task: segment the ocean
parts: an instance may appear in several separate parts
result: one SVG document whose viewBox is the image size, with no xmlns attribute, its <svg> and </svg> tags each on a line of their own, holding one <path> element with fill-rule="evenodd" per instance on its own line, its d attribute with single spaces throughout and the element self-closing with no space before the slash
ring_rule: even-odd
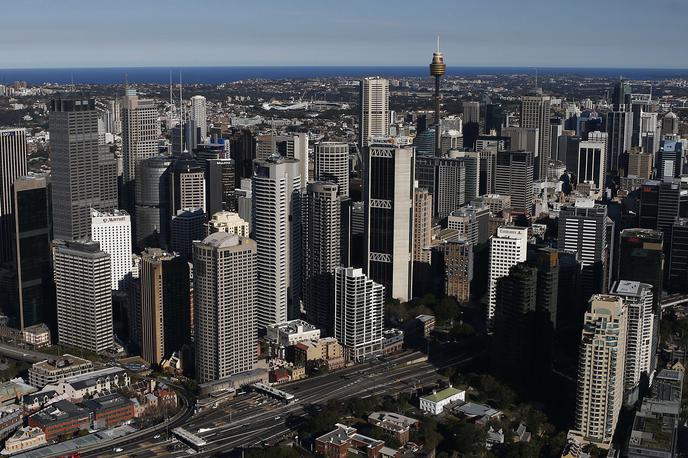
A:
<svg viewBox="0 0 688 458">
<path fill-rule="evenodd" d="M 283 67 L 270 66 L 256 67 L 146 67 L 72 68 L 0 69 L 0 83 L 10 83 L 14 81 L 26 81 L 31 84 L 55 83 L 62 84 L 71 82 L 85 84 L 116 84 L 124 82 L 125 76 L 131 83 L 168 83 L 172 72 L 173 81 L 178 81 L 180 71 L 184 84 L 215 84 L 232 82 L 250 79 L 294 79 L 332 77 L 356 77 L 376 75 L 390 77 L 423 77 L 428 75 L 428 67 L 397 66 L 393 67 L 349 66 L 317 66 Z M 632 80 L 659 80 L 677 78 L 688 78 L 688 69 L 645 69 L 623 68 L 537 68 L 539 75 L 568 75 L 615 78 L 622 77 Z M 532 67 L 447 67 L 447 76 L 460 76 L 524 74 L 534 74 L 536 70 Z"/>
</svg>

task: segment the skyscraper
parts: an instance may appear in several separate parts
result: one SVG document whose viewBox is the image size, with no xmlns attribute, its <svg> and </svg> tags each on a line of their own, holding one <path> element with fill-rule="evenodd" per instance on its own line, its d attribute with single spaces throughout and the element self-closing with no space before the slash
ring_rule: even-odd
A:
<svg viewBox="0 0 688 458">
<path fill-rule="evenodd" d="M 624 385 L 624 364 L 626 348 L 627 313 L 622 297 L 606 295 L 593 295 L 590 300 L 590 308 L 585 314 L 583 331 L 581 337 L 578 371 L 575 427 L 575 433 L 590 441 L 598 444 L 607 445 L 611 442 L 616 426 L 620 409 L 623 403 Z"/>
<path fill-rule="evenodd" d="M 591 200 L 579 199 L 574 206 L 568 206 L 562 207 L 559 217 L 558 242 L 558 249 L 577 253 L 582 265 L 581 283 L 584 297 L 589 297 L 593 294 L 606 291 L 607 285 L 609 247 L 607 237 L 608 229 L 607 206 L 596 204 Z"/>
<path fill-rule="evenodd" d="M 604 189 L 605 182 L 606 152 L 606 145 L 604 142 L 592 141 L 582 141 L 579 143 L 578 156 L 577 179 L 579 183 L 587 182 L 592 183 L 595 189 Z"/>
<path fill-rule="evenodd" d="M 300 296 L 301 278 L 301 216 L 302 208 L 300 188 L 301 181 L 299 164 L 297 160 L 274 155 L 267 159 L 255 161 L 255 172 L 252 183 L 252 212 L 253 222 L 252 233 L 257 245 L 257 259 L 258 271 L 257 287 L 261 294 L 257 296 L 256 307 L 256 324 L 261 328 L 274 323 L 280 323 L 297 314 L 296 305 Z"/>
<path fill-rule="evenodd" d="M 348 267 L 338 267 L 335 272 L 334 305 L 334 335 L 344 347 L 350 361 L 359 361 L 382 352 L 382 334 L 384 314 L 384 287 L 368 278 L 360 269 Z"/>
<path fill-rule="evenodd" d="M 671 250 L 669 258 L 669 262 L 668 289 L 673 292 L 678 292 L 683 293 L 688 292 L 688 218 L 677 218 L 672 228 Z"/>
<path fill-rule="evenodd" d="M 241 188 L 241 179 L 251 179 L 253 172 L 253 160 L 256 159 L 256 140 L 249 129 L 241 129 L 233 132 L 230 138 L 230 156 L 235 162 L 236 169 L 235 174 L 235 188 Z"/>
<path fill-rule="evenodd" d="M 457 230 L 460 238 L 474 245 L 481 244 L 487 242 L 489 238 L 489 222 L 490 210 L 488 206 L 480 204 L 476 202 L 475 205 L 471 204 L 465 205 L 450 213 L 447 219 L 447 228 Z"/>
<path fill-rule="evenodd" d="M 91 208 L 106 212 L 113 208 L 102 205 L 100 188 L 102 180 L 100 172 L 98 123 L 98 112 L 95 107 L 95 100 L 91 98 L 83 98 L 73 94 L 58 94 L 50 101 L 50 135 L 52 174 L 52 207 L 54 239 L 69 240 L 90 236 Z"/>
<path fill-rule="evenodd" d="M 27 158 L 26 135 L 25 129 L 16 129 L 4 130 L 0 129 L 0 263 L 13 260 L 13 222 L 12 202 L 13 198 L 12 187 L 15 179 L 27 173 Z"/>
<path fill-rule="evenodd" d="M 688 216 L 688 185 L 679 179 L 669 179 L 661 181 L 648 180 L 641 186 L 639 213 L 639 227 L 660 230 L 664 235 L 665 248 L 670 252 L 671 230 L 676 218 Z"/>
<path fill-rule="evenodd" d="M 511 196 L 511 209 L 528 214 L 532 213 L 533 195 L 533 156 L 531 152 L 517 151 L 499 151 L 497 154 L 495 170 L 495 183 L 494 187 L 497 194 L 507 195 Z"/>
<path fill-rule="evenodd" d="M 137 167 L 140 161 L 157 156 L 158 152 L 158 140 L 160 133 L 158 114 L 155 103 L 152 99 L 140 99 L 134 89 L 127 89 L 127 94 L 121 99 L 122 141 L 123 171 L 123 180 L 125 187 L 131 187 L 136 177 Z M 132 188 L 129 192 L 133 192 Z"/>
<path fill-rule="evenodd" d="M 175 253 L 179 253 L 185 260 L 191 260 L 193 241 L 203 239 L 205 232 L 204 224 L 206 221 L 206 215 L 201 208 L 184 208 L 177 211 L 177 214 L 172 218 L 170 226 L 170 244 L 171 248 Z"/>
<path fill-rule="evenodd" d="M 676 114 L 671 111 L 665 115 L 662 119 L 661 124 L 661 135 L 677 135 L 679 126 L 679 120 Z"/>
<path fill-rule="evenodd" d="M 620 78 L 618 82 L 615 84 L 612 95 L 612 101 L 613 107 L 615 111 L 630 111 L 631 99 L 631 93 L 632 89 L 629 83 L 624 80 Z"/>
<path fill-rule="evenodd" d="M 349 144 L 341 142 L 321 142 L 315 145 L 314 170 L 314 177 L 316 181 L 330 181 L 339 185 L 339 195 L 345 196 L 349 196 Z"/>
<path fill-rule="evenodd" d="M 550 154 L 550 113 L 551 97 L 543 94 L 540 89 L 534 93 L 522 97 L 521 102 L 521 127 L 538 129 L 539 140 L 538 142 L 539 148 L 537 160 L 538 164 L 536 175 L 537 179 L 546 177 L 549 164 Z"/>
<path fill-rule="evenodd" d="M 17 304 L 16 325 L 19 329 L 45 322 L 54 325 L 55 317 L 54 305 L 50 292 L 52 280 L 51 251 L 52 229 L 51 224 L 49 187 L 45 176 L 30 175 L 17 178 L 14 182 L 13 191 L 14 234 L 11 239 L 15 244 L 15 260 L 17 279 Z"/>
<path fill-rule="evenodd" d="M 432 242 L 432 220 L 433 214 L 432 195 L 424 188 L 416 188 L 414 192 L 413 229 L 413 254 L 412 258 L 413 262 L 430 263 L 430 253 L 429 248 Z"/>
<path fill-rule="evenodd" d="M 467 200 L 466 190 L 467 180 L 467 165 L 470 159 L 462 158 L 438 157 L 418 157 L 415 162 L 415 178 L 418 182 L 419 187 L 427 189 L 433 198 L 433 217 L 439 219 L 445 218 L 449 213 L 464 204 Z"/>
<path fill-rule="evenodd" d="M 254 369 L 257 360 L 255 311 L 256 289 L 256 244 L 253 240 L 227 233 L 219 232 L 210 235 L 203 240 L 195 242 L 193 251 L 194 269 L 194 317 L 196 352 L 196 363 L 197 381 L 203 383 L 228 377 L 234 374 Z"/>
<path fill-rule="evenodd" d="M 207 138 L 207 123 L 206 102 L 206 98 L 203 96 L 197 95 L 190 98 L 191 99 L 190 121 L 193 123 L 195 128 L 200 130 L 200 143 L 205 143 Z"/>
<path fill-rule="evenodd" d="M 172 157 L 161 156 L 140 161 L 136 171 L 136 212 L 135 216 L 136 222 L 136 244 L 139 249 L 146 247 L 166 247 L 169 239 L 169 212 L 170 196 L 169 169 L 172 162 Z"/>
<path fill-rule="evenodd" d="M 338 185 L 330 182 L 313 182 L 308 184 L 305 202 L 305 217 L 303 235 L 303 281 L 302 296 L 307 321 L 319 327 L 324 335 L 332 335 L 334 322 L 333 311 L 333 285 L 335 269 L 340 266 L 341 241 L 340 227 L 341 219 L 341 205 L 338 195 Z"/>
<path fill-rule="evenodd" d="M 508 274 L 498 279 L 496 283 L 496 303 L 493 326 L 495 339 L 494 351 L 496 368 L 503 377 L 530 391 L 538 389 L 544 385 L 551 369 L 552 330 L 553 326 L 546 304 L 540 304 L 538 292 L 541 286 L 538 282 L 538 269 L 522 262 L 510 267 Z"/>
<path fill-rule="evenodd" d="M 653 345 L 654 329 L 656 323 L 653 311 L 653 289 L 651 285 L 634 281 L 620 280 L 614 284 L 609 293 L 623 299 L 627 314 L 627 326 L 624 373 L 624 385 L 627 393 L 633 391 L 640 383 L 642 373 L 649 377 L 653 370 L 653 355 L 656 349 Z"/>
<path fill-rule="evenodd" d="M 371 145 L 366 156 L 366 177 L 364 187 L 367 266 L 366 271 L 371 280 L 384 285 L 387 296 L 407 302 L 412 296 L 412 267 L 414 168 L 414 148 L 406 146 L 384 145 Z"/>
<path fill-rule="evenodd" d="M 191 320 L 189 266 L 187 261 L 176 255 L 168 253 L 156 248 L 149 248 L 142 253 L 139 265 L 140 293 L 140 318 L 142 334 L 141 355 L 149 363 L 157 364 L 175 352 L 180 352 L 183 346 L 190 343 L 191 335 Z"/>
<path fill-rule="evenodd" d="M 502 277 L 508 275 L 511 268 L 520 262 L 524 262 L 527 258 L 528 228 L 502 226 L 497 229 L 497 235 L 492 237 L 490 241 L 489 284 L 488 322 L 492 322 L 495 316 L 497 280 Z"/>
<path fill-rule="evenodd" d="M 483 131 L 487 134 L 494 130 L 497 133 L 499 133 L 501 129 L 505 124 L 505 115 L 503 107 L 500 103 L 486 104 L 485 130 Z"/>
<path fill-rule="evenodd" d="M 104 213 L 93 210 L 91 221 L 91 239 L 100 243 L 100 249 L 110 255 L 111 265 L 111 286 L 112 290 L 119 290 L 123 285 L 124 278 L 132 272 L 132 253 L 131 222 L 129 214 L 125 211 L 121 210 L 115 210 L 110 212 Z"/>
<path fill-rule="evenodd" d="M 222 211 L 237 211 L 236 190 L 236 182 L 235 177 L 236 167 L 233 159 L 211 159 L 206 161 L 206 201 L 207 213 L 210 215 Z"/>
<path fill-rule="evenodd" d="M 633 120 L 632 113 L 624 111 L 615 111 L 607 113 L 606 124 L 608 137 L 607 150 L 607 173 L 619 172 L 623 168 L 623 164 L 619 161 L 624 153 L 630 149 Z"/>
<path fill-rule="evenodd" d="M 658 230 L 635 228 L 621 230 L 619 245 L 619 262 L 617 279 L 646 283 L 653 287 L 655 311 L 659 310 L 659 304 L 663 288 L 665 255 L 663 249 L 664 234 Z"/>
<path fill-rule="evenodd" d="M 384 136 L 388 135 L 389 127 L 389 83 L 387 79 L 376 77 L 368 77 L 361 80 L 360 85 L 360 105 L 361 109 L 359 135 L 359 143 L 362 149 L 368 146 L 370 138 L 376 136 Z"/>
<path fill-rule="evenodd" d="M 203 169 L 200 164 L 187 153 L 182 153 L 173 163 L 169 169 L 170 173 L 169 181 L 170 187 L 169 194 L 170 202 L 169 204 L 170 218 L 175 216 L 179 210 L 186 208 L 199 208 L 205 210 L 206 206 L 205 183 L 205 178 Z"/>
<path fill-rule="evenodd" d="M 647 179 L 651 178 L 653 167 L 654 154 L 652 153 L 637 150 L 629 152 L 629 166 L 627 175 Z"/>
<path fill-rule="evenodd" d="M 59 344 L 97 352 L 102 352 L 112 348 L 114 343 L 111 283 L 111 262 L 109 254 L 100 250 L 100 243 L 92 241 L 68 241 L 54 248 L 54 277 L 56 290 L 58 333 Z"/>
<path fill-rule="evenodd" d="M 480 103 L 476 101 L 462 101 L 463 113 L 463 122 L 464 124 L 472 122 L 479 123 L 480 119 Z"/>
</svg>

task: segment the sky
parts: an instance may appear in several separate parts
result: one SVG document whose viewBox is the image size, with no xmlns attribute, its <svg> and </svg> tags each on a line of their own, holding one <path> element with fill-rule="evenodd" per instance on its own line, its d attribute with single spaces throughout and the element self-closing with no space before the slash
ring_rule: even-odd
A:
<svg viewBox="0 0 688 458">
<path fill-rule="evenodd" d="M 307 65 L 416 66 L 428 64 L 439 33 L 446 63 L 450 66 L 626 67 L 637 68 L 688 68 L 688 49 L 683 32 L 688 14 L 687 0 L 244 0 L 23 0 L 3 3 L 0 12 L 0 68 L 159 66 L 296 66 Z"/>
</svg>

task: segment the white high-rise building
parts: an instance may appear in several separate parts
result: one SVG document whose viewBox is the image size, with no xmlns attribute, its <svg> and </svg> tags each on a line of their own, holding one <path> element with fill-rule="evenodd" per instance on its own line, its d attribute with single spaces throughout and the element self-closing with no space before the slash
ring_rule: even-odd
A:
<svg viewBox="0 0 688 458">
<path fill-rule="evenodd" d="M 628 314 L 627 323 L 624 385 L 627 391 L 633 390 L 639 383 L 643 373 L 651 376 L 652 370 L 652 350 L 653 332 L 655 323 L 653 311 L 653 292 L 652 285 L 633 281 L 621 280 L 615 283 L 609 293 L 623 298 Z"/>
<path fill-rule="evenodd" d="M 92 209 L 91 216 L 91 239 L 100 243 L 100 249 L 110 255 L 111 263 L 111 280 L 112 290 L 118 290 L 122 286 L 122 282 L 127 275 L 131 273 L 132 263 L 131 223 L 130 216 L 125 210 L 115 210 L 111 212 L 102 213 Z"/>
<path fill-rule="evenodd" d="M 371 279 L 385 286 L 387 296 L 407 302 L 412 296 L 413 211 L 415 176 L 414 170 L 415 160 L 415 151 L 414 147 L 385 144 L 370 145 L 366 159 L 366 175 L 364 192 L 367 253 L 366 271 Z"/>
<path fill-rule="evenodd" d="M 207 135 L 207 117 L 206 98 L 203 96 L 197 95 L 192 97 L 191 98 L 191 105 L 190 118 L 195 128 L 200 129 L 200 140 L 202 143 L 206 143 Z"/>
<path fill-rule="evenodd" d="M 256 160 L 252 186 L 252 211 L 253 235 L 257 245 L 257 256 L 258 274 L 257 287 L 260 293 L 257 298 L 257 307 L 256 311 L 257 325 L 262 328 L 268 325 L 287 321 L 289 315 L 296 315 L 301 282 L 301 181 L 299 161 L 274 155 L 264 160 Z M 294 309 L 289 310 L 290 304 Z"/>
<path fill-rule="evenodd" d="M 494 317 L 496 302 L 496 284 L 498 279 L 509 274 L 509 270 L 518 263 L 526 261 L 527 255 L 528 229 L 522 227 L 502 226 L 497 229 L 497 235 L 490 238 L 489 285 L 488 323 L 492 321 Z"/>
<path fill-rule="evenodd" d="M 612 439 L 623 402 L 624 388 L 624 363 L 626 347 L 627 312 L 622 297 L 609 295 L 592 295 L 589 308 L 585 314 L 580 346 L 577 387 L 576 416 L 573 433 L 587 440 L 603 446 L 608 446 Z"/>
<path fill-rule="evenodd" d="M 368 146 L 370 137 L 388 136 L 389 130 L 389 83 L 387 79 L 376 77 L 367 77 L 360 81 L 360 102 L 361 109 L 359 135 L 359 143 L 362 148 Z"/>
<path fill-rule="evenodd" d="M 349 144 L 342 142 L 322 142 L 317 144 L 315 148 L 314 167 L 314 177 L 315 181 L 329 181 L 338 184 L 339 188 L 338 193 L 342 196 L 349 196 Z"/>
<path fill-rule="evenodd" d="M 382 334 L 384 314 L 384 287 L 368 278 L 360 268 L 340 267 L 335 270 L 335 298 L 334 305 L 335 311 L 334 324 L 335 336 L 344 347 L 350 360 L 359 361 L 365 358 L 382 352 Z"/>
<path fill-rule="evenodd" d="M 96 352 L 101 352 L 112 348 L 114 343 L 112 306 L 111 267 L 110 254 L 100 250 L 100 243 L 92 241 L 68 241 L 54 247 L 54 274 L 57 310 L 58 340 L 60 344 Z"/>
<path fill-rule="evenodd" d="M 218 232 L 210 235 L 203 240 L 194 242 L 193 254 L 194 270 L 194 314 L 197 380 L 201 383 L 222 379 L 237 373 L 245 372 L 253 369 L 257 359 L 256 342 L 257 338 L 255 318 L 256 280 L 256 244 L 253 240 L 224 232 Z"/>
<path fill-rule="evenodd" d="M 600 141 L 589 141 L 580 141 L 578 151 L 578 160 L 577 175 L 579 183 L 587 182 L 593 184 L 593 189 L 604 189 L 604 184 L 606 169 L 606 142 Z"/>
</svg>

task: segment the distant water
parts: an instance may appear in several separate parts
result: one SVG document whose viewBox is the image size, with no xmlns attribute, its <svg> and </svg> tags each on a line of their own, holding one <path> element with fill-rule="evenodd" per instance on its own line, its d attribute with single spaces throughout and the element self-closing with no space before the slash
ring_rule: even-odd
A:
<svg viewBox="0 0 688 458">
<path fill-rule="evenodd" d="M 0 83 L 8 83 L 19 80 L 26 81 L 32 84 L 59 83 L 115 84 L 124 82 L 126 74 L 129 81 L 135 83 L 169 83 L 170 71 L 174 81 L 178 81 L 180 71 L 185 84 L 214 84 L 259 78 L 264 79 L 291 79 L 332 77 L 336 76 L 353 77 L 376 75 L 391 77 L 423 77 L 428 75 L 428 67 L 413 67 L 409 66 L 387 67 L 357 66 L 326 66 L 276 67 L 147 67 L 75 68 L 13 69 L 0 69 Z M 616 78 L 620 76 L 632 80 L 688 78 L 688 69 L 643 69 L 621 68 L 538 68 L 538 73 L 543 76 L 550 75 L 571 75 Z M 535 74 L 535 67 L 449 67 L 446 74 L 456 76 L 527 74 Z"/>
</svg>

